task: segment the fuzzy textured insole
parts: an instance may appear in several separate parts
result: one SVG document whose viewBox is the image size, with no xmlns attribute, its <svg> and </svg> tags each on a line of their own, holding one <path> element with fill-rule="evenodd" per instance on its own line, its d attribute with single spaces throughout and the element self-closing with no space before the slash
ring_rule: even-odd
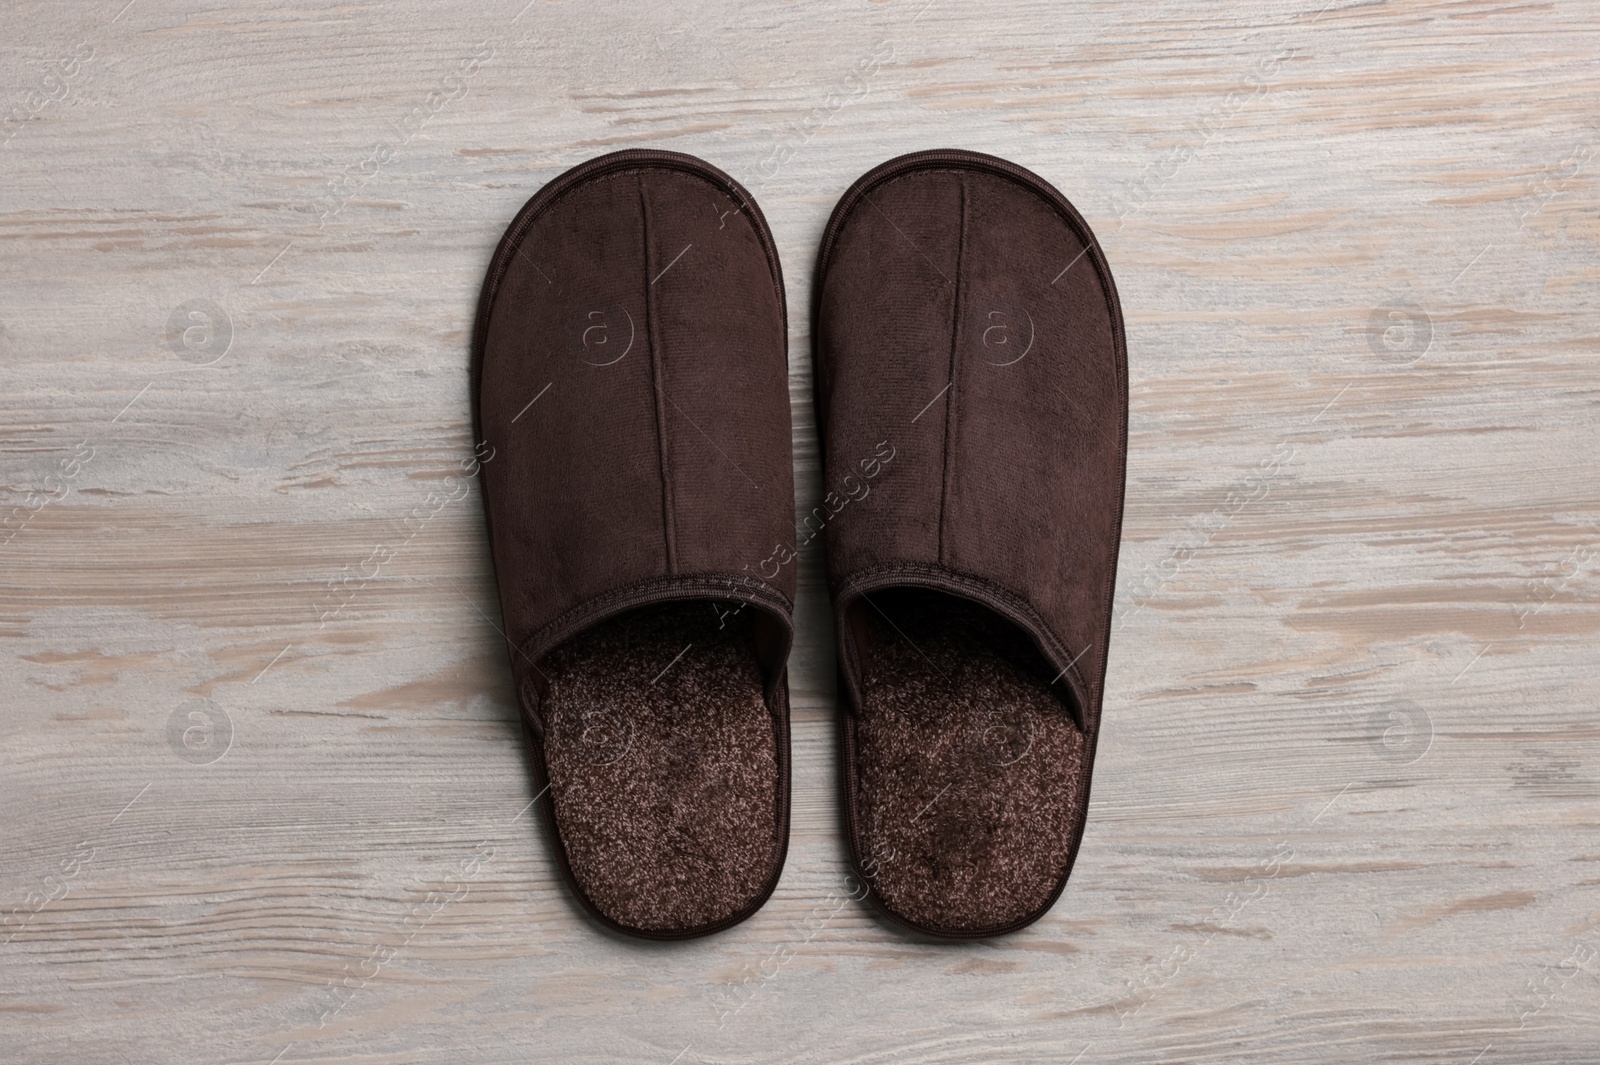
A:
<svg viewBox="0 0 1600 1065">
<path fill-rule="evenodd" d="M 1031 640 L 1010 622 L 971 602 L 933 591 L 896 589 L 874 593 L 861 610 L 868 629 L 862 672 L 862 708 L 854 728 L 857 777 L 855 800 L 864 865 L 878 895 L 890 909 L 924 928 L 955 931 L 999 928 L 1032 917 L 1053 900 L 1071 862 L 1077 819 L 1086 800 L 1085 737 L 1075 724 L 1060 683 L 1051 685 L 1053 672 Z"/>
<path fill-rule="evenodd" d="M 541 708 L 546 729 L 543 744 L 557 826 L 575 882 L 597 910 L 624 926 L 663 934 L 707 924 L 752 903 L 768 884 L 779 848 L 778 804 L 779 768 L 774 719 L 766 704 L 752 636 L 752 607 L 738 610 L 737 604 L 695 600 L 645 608 L 608 620 L 559 646 L 540 663 L 549 685 Z"/>
</svg>

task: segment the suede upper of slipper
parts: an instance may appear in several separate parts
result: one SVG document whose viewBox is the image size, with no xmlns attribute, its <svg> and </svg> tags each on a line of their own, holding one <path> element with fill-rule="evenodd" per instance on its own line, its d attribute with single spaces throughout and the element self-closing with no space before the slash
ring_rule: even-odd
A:
<svg viewBox="0 0 1600 1065">
<path fill-rule="evenodd" d="M 774 544 L 791 539 L 794 521 L 784 293 L 770 232 L 749 194 L 713 166 L 675 152 L 625 151 L 593 160 L 548 183 L 513 220 L 489 266 L 474 339 L 474 397 L 491 545 L 514 680 L 546 788 L 542 801 L 572 885 L 585 905 L 611 926 L 648 937 L 677 938 L 714 931 L 748 916 L 772 891 L 786 853 L 789 793 L 786 659 L 792 635 L 793 567 L 769 564 Z"/>
<path fill-rule="evenodd" d="M 1126 360 L 1120 309 L 1108 266 L 1085 221 L 1052 186 L 1020 167 L 979 153 L 936 150 L 891 160 L 861 178 L 840 201 L 825 232 L 816 279 L 815 361 L 826 487 L 845 492 L 871 468 L 877 475 L 827 525 L 827 567 L 839 638 L 846 822 L 854 859 L 877 901 L 902 923 L 937 936 L 981 936 L 1020 928 L 1045 913 L 1064 887 L 1081 839 L 1101 707 L 1123 499 L 1127 409 Z"/>
</svg>

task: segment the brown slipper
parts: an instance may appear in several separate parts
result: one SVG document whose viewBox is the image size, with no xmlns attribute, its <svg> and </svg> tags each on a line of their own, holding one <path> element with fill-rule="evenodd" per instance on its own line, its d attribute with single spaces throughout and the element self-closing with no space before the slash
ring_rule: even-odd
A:
<svg viewBox="0 0 1600 1065">
<path fill-rule="evenodd" d="M 1066 884 L 1083 830 L 1100 715 L 1123 501 L 1127 408 L 1126 359 L 1120 306 L 1105 258 L 1079 213 L 1048 183 L 1020 166 L 968 151 L 929 151 L 896 158 L 861 177 L 839 202 L 824 233 L 816 279 L 816 397 L 830 510 L 826 548 L 838 632 L 845 820 L 857 871 L 890 916 L 920 933 L 975 938 L 1019 929 L 1046 913 Z"/>
<path fill-rule="evenodd" d="M 749 194 L 723 172 L 689 155 L 635 149 L 591 160 L 545 185 L 518 214 L 493 257 L 481 295 L 474 339 L 474 396 L 490 538 L 513 674 L 540 779 L 544 809 L 568 883 L 591 912 L 614 929 L 650 938 L 677 939 L 719 931 L 752 914 L 774 890 L 786 854 L 789 812 L 787 657 L 792 639 L 793 568 L 763 567 L 773 544 L 791 536 L 794 521 L 785 296 L 771 233 Z"/>
</svg>

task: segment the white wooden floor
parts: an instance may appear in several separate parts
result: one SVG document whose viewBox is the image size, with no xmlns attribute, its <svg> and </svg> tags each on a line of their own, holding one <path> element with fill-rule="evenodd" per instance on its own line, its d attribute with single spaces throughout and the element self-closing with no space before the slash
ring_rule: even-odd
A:
<svg viewBox="0 0 1600 1065">
<path fill-rule="evenodd" d="M 0 15 L 0 640 L 0 1062 L 703 1062 L 1595 1062 L 1600 1015 L 1600 514 L 1595 471 L 1600 439 L 1600 5 L 1425 0 L 1116 5 L 943 0 L 717 3 L 237 3 L 11 1 Z M 534 815 L 476 491 L 450 478 L 470 452 L 467 339 L 482 272 L 504 224 L 539 185 L 586 158 L 627 145 L 692 151 L 746 181 L 772 223 L 786 272 L 801 507 L 819 497 L 807 317 L 815 245 L 832 204 L 858 174 L 895 153 L 945 145 L 998 153 L 1053 180 L 1096 226 L 1123 295 L 1132 368 L 1129 488 L 1116 626 L 1091 819 L 1073 882 L 1052 913 L 1021 935 L 963 946 L 912 942 L 849 900 L 837 817 L 831 638 L 815 549 L 802 564 L 793 847 L 776 897 L 737 930 L 683 945 L 622 941 L 590 926 L 566 895 Z"/>
</svg>

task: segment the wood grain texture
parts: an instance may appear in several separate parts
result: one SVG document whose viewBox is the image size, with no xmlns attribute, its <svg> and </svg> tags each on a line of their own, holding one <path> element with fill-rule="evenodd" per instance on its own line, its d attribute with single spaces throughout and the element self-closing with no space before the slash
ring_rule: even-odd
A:
<svg viewBox="0 0 1600 1065">
<path fill-rule="evenodd" d="M 195 4 L 113 0 L 81 4 L 9 3 L 1 14 L 0 255 L 0 804 L 0 1060 L 8 1062 L 896 1062 L 1407 1061 L 1490 1065 L 1594 1060 L 1600 1017 L 1600 588 L 1597 105 L 1600 7 L 1462 2 L 1060 5 L 1039 0 L 656 4 Z M 771 222 L 786 270 L 800 508 L 822 496 L 810 395 L 810 269 L 829 208 L 858 174 L 898 152 L 949 145 L 1005 155 L 1054 181 L 1095 225 L 1123 294 L 1131 365 L 1130 470 L 1117 619 L 1090 823 L 1072 884 L 1052 913 L 1026 932 L 984 944 L 924 944 L 887 929 L 850 898 L 837 817 L 832 640 L 815 547 L 801 558 L 793 847 L 776 897 L 737 930 L 685 945 L 628 942 L 596 931 L 567 898 L 537 822 L 504 655 L 476 485 L 461 499 L 452 476 L 471 454 L 466 347 L 480 276 L 504 224 L 541 183 L 596 153 L 637 144 L 695 152 L 747 182 Z"/>
</svg>

